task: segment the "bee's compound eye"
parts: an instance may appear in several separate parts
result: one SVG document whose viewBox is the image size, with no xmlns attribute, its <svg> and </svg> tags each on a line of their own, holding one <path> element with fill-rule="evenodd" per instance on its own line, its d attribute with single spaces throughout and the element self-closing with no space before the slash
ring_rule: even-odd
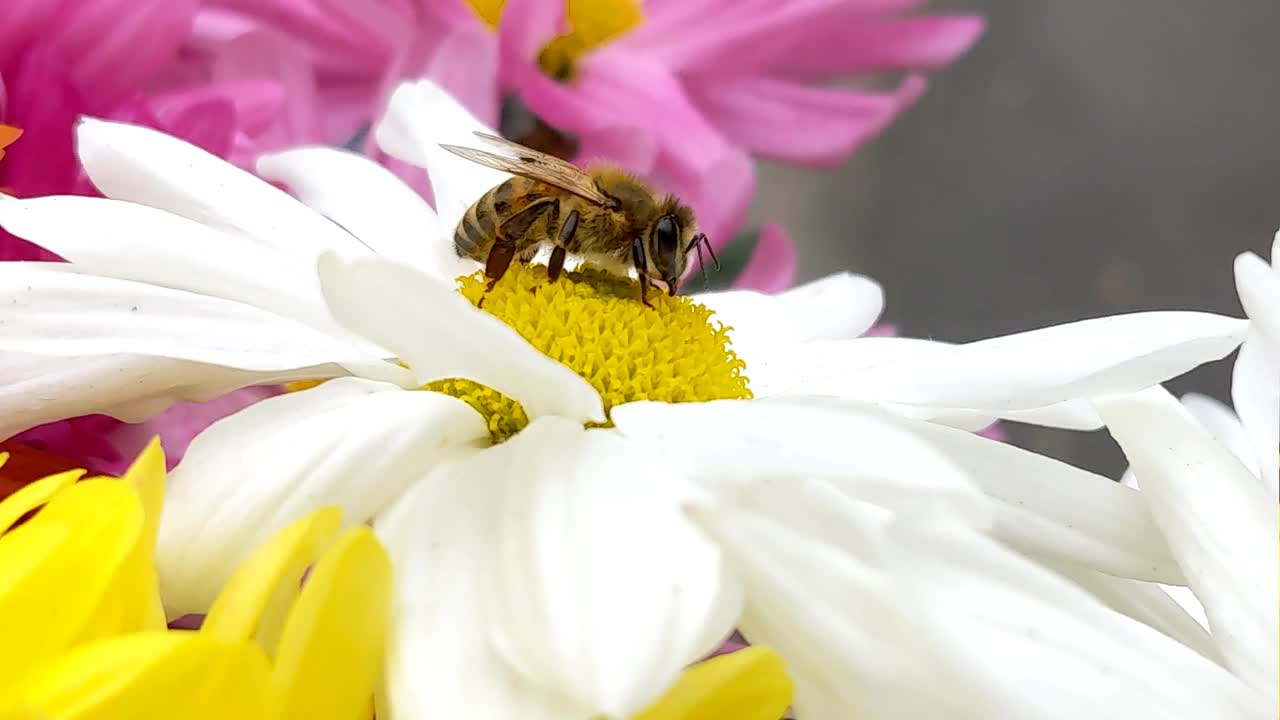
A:
<svg viewBox="0 0 1280 720">
<path fill-rule="evenodd" d="M 659 256 L 665 258 L 671 258 L 676 254 L 679 243 L 680 227 L 675 217 L 671 215 L 663 215 L 656 223 L 653 231 L 656 251 Z"/>
</svg>

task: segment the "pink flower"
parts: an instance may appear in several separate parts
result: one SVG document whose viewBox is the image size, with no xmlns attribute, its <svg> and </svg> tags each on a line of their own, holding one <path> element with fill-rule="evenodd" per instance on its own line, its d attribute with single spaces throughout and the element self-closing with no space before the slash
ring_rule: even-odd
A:
<svg viewBox="0 0 1280 720">
<path fill-rule="evenodd" d="M 219 26 L 226 36 L 287 34 L 310 60 L 314 72 L 292 85 L 291 99 L 303 98 L 303 116 L 332 118 L 325 127 L 305 122 L 317 142 L 340 142 L 373 122 L 400 79 L 428 76 L 444 87 L 486 124 L 497 127 L 503 98 L 514 94 L 546 124 L 577 139 L 578 158 L 606 157 L 645 175 L 682 196 L 697 209 L 701 226 L 720 248 L 743 220 L 755 186 L 753 154 L 811 166 L 837 163 L 882 130 L 924 91 L 924 77 L 913 71 L 888 92 L 831 88 L 834 81 L 869 73 L 928 70 L 946 65 L 970 47 L 983 28 L 980 19 L 969 15 L 903 17 L 915 0 L 736 0 L 573 0 L 378 0 L 357 4 L 318 0 L 218 0 L 202 9 L 196 32 L 214 49 L 217 34 L 200 28 Z M 787 257 L 793 252 L 775 234 L 763 248 L 755 276 L 770 272 L 769 287 L 790 274 Z M 271 62 L 250 52 L 241 63 L 269 76 Z"/>
<path fill-rule="evenodd" d="M 81 114 L 112 118 L 158 127 L 220 155 L 249 159 L 256 149 L 254 135 L 279 108 L 282 97 L 275 82 L 255 85 L 219 77 L 218 71 L 198 79 L 177 77 L 186 66 L 178 60 L 195 22 L 198 0 L 7 0 L 0 26 L 0 121 L 23 131 L 20 138 L 0 132 L 0 145 L 9 145 L 0 164 L 0 189 L 19 196 L 93 193 L 93 189 L 79 167 L 73 148 L 73 127 Z M 116 472 L 142 447 L 138 431 L 104 416 L 93 416 L 37 427 L 12 440 L 62 457 L 98 472 Z M 160 433 L 170 462 L 178 460 L 193 434 L 218 418 L 269 391 L 256 388 L 212 403 L 173 409 L 141 429 L 148 434 Z M 0 230 L 0 260 L 60 260 L 57 256 Z"/>
</svg>

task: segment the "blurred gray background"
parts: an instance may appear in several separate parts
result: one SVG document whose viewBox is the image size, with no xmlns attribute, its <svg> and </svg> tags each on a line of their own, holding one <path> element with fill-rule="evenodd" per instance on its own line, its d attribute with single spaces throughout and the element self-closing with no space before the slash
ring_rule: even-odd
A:
<svg viewBox="0 0 1280 720">
<path fill-rule="evenodd" d="M 829 171 L 764 167 L 753 219 L 781 219 L 799 244 L 801 281 L 847 267 L 873 276 L 887 288 L 887 317 L 907 335 L 964 341 L 1085 317 L 1141 309 L 1199 309 L 1239 314 L 1231 262 L 1242 249 L 1265 250 L 1280 221 L 1280 1 L 1238 0 L 1217 3 L 1158 0 L 993 0 L 986 2 L 933 2 L 935 10 L 971 10 L 986 15 L 988 30 L 971 53 L 932 79 L 930 91 L 897 124 L 843 167 Z M 1117 477 L 1125 463 L 1106 435 L 1060 432 L 1013 426 L 1014 441 Z M 1230 358 L 1169 384 L 1176 393 L 1195 390 L 1228 400 Z"/>
</svg>

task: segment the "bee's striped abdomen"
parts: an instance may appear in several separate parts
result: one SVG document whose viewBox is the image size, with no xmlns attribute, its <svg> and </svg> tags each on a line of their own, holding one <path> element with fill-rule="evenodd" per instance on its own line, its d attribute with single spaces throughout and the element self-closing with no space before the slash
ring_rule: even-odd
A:
<svg viewBox="0 0 1280 720">
<path fill-rule="evenodd" d="M 515 179 L 511 178 L 487 192 L 468 208 L 455 231 L 455 250 L 460 257 L 469 257 L 483 262 L 496 236 L 496 228 L 505 214 L 499 211 L 504 209 L 508 213 Z"/>
</svg>

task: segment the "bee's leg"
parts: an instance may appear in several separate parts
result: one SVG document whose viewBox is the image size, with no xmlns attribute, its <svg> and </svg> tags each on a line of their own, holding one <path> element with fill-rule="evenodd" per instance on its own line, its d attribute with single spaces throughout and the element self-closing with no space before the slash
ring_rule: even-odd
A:
<svg viewBox="0 0 1280 720">
<path fill-rule="evenodd" d="M 642 274 L 639 276 L 639 280 L 641 291 L 641 299 L 644 304 L 652 309 L 656 309 L 647 299 L 647 295 L 648 291 L 651 286 L 648 277 Z"/>
<path fill-rule="evenodd" d="M 566 257 L 566 251 L 564 247 L 560 246 L 555 246 L 549 259 L 548 266 L 548 276 L 551 282 L 556 282 L 562 271 Z"/>
<path fill-rule="evenodd" d="M 548 268 L 548 276 L 553 283 L 557 280 L 563 269 L 566 253 L 566 247 L 572 240 L 576 231 L 579 215 L 578 210 L 572 210 L 560 228 L 558 235 L 558 242 L 551 255 Z"/>
<path fill-rule="evenodd" d="M 490 291 L 505 274 L 516 254 L 518 244 L 523 241 L 531 226 L 557 202 L 553 200 L 545 199 L 532 204 L 503 221 L 496 229 L 496 237 L 486 261 L 485 274 L 489 281 L 486 288 L 486 292 Z"/>
<path fill-rule="evenodd" d="M 648 307 L 653 308 L 647 299 L 647 292 L 649 288 L 649 280 L 646 273 L 647 269 L 647 265 L 643 245 L 643 241 L 638 237 L 633 240 L 631 247 L 633 263 L 638 275 L 641 293 L 640 292 L 642 302 Z"/>
</svg>

